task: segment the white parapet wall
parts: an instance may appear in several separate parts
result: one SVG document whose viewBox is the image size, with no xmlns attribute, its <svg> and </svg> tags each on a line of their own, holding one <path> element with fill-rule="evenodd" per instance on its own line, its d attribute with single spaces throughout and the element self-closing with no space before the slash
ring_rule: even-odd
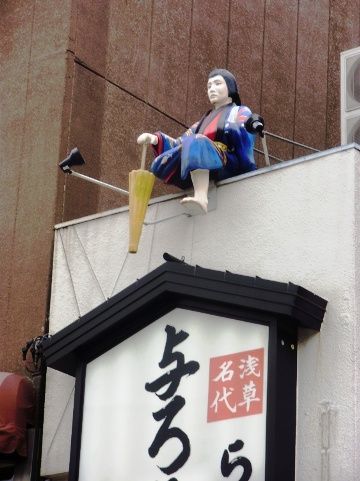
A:
<svg viewBox="0 0 360 481">
<path fill-rule="evenodd" d="M 50 318 L 50 332 L 55 333 L 161 264 L 163 252 L 168 252 L 190 264 L 218 270 L 227 270 L 239 274 L 298 284 L 328 300 L 327 312 L 320 332 L 301 330 L 299 334 L 298 357 L 296 481 L 358 481 L 360 477 L 360 406 L 359 265 L 359 190 L 360 154 L 358 146 L 352 145 L 313 155 L 254 172 L 220 183 L 210 195 L 217 207 L 204 216 L 188 217 L 184 215 L 177 195 L 153 200 L 149 207 L 138 254 L 128 254 L 128 209 L 124 208 L 56 226 Z M 48 369 L 43 446 L 42 475 L 67 472 L 69 460 L 74 378 Z M 157 221 L 173 216 L 177 216 L 162 222 Z"/>
</svg>

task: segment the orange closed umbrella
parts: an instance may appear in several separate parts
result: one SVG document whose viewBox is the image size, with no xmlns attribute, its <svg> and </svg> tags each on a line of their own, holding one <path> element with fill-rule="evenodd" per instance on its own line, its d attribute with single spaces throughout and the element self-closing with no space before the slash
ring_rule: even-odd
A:
<svg viewBox="0 0 360 481">
<path fill-rule="evenodd" d="M 144 169 L 145 165 L 146 149 L 147 145 L 143 145 L 141 164 L 141 168 L 137 170 L 132 170 L 129 174 L 129 253 L 135 253 L 137 252 L 143 224 L 148 204 L 152 191 L 155 179 L 154 174 Z"/>
</svg>

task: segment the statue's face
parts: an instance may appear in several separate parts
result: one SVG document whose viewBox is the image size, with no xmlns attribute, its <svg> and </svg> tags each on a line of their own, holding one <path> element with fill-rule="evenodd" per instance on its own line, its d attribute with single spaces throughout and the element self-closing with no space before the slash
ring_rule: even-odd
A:
<svg viewBox="0 0 360 481">
<path fill-rule="evenodd" d="M 228 90 L 226 83 L 224 79 L 221 75 L 217 75 L 212 77 L 208 80 L 207 89 L 208 96 L 211 104 L 216 108 L 218 108 L 222 106 L 232 102 L 231 98 L 229 97 Z"/>
</svg>

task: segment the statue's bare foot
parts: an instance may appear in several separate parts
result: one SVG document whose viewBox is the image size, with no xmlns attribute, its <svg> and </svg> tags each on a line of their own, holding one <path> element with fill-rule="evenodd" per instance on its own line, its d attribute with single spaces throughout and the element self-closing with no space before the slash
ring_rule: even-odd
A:
<svg viewBox="0 0 360 481">
<path fill-rule="evenodd" d="M 207 213 L 207 209 L 208 203 L 207 199 L 202 199 L 194 197 L 184 197 L 180 202 L 183 206 L 188 214 L 193 215 L 205 214 Z"/>
</svg>

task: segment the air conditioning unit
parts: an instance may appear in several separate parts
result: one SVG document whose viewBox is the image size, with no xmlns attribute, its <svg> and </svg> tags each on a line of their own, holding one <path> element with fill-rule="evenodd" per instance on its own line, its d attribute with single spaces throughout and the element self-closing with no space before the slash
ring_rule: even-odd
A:
<svg viewBox="0 0 360 481">
<path fill-rule="evenodd" d="M 360 145 L 360 47 L 341 52 L 341 144 L 343 145 L 355 142 Z"/>
</svg>

